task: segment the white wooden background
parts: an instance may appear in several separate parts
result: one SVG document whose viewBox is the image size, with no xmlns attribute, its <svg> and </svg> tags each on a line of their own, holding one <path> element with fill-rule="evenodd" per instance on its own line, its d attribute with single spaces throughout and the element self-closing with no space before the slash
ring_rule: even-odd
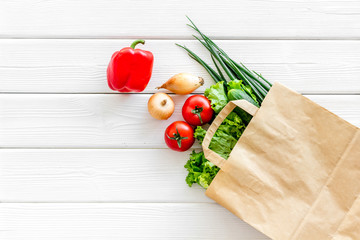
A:
<svg viewBox="0 0 360 240">
<path fill-rule="evenodd" d="M 208 75 L 181 50 L 174 43 L 186 44 L 197 52 L 207 54 L 193 39 L 185 15 L 189 15 L 202 30 L 213 38 L 236 59 L 240 60 L 272 81 L 278 81 L 302 93 L 355 125 L 360 126 L 360 1 L 354 0 L 233 0 L 229 1 L 189 0 L 176 1 L 112 0 L 56 0 L 38 1 L 0 0 L 0 240 L 19 240 L 80 239 L 93 240 L 122 239 L 222 239 L 263 240 L 267 238 L 204 196 L 204 190 L 198 187 L 189 188 L 184 181 L 187 172 L 183 168 L 189 153 L 178 153 L 168 150 L 163 142 L 163 131 L 172 121 L 181 119 L 180 108 L 186 97 L 173 96 L 176 103 L 176 113 L 167 121 L 160 122 L 151 118 L 147 112 L 146 102 L 157 86 L 175 73 L 189 72 L 206 77 L 207 86 L 213 82 Z M 106 67 L 112 53 L 128 45 L 136 38 L 145 38 L 147 42 L 142 48 L 152 51 L 156 57 L 152 79 L 144 94 L 119 94 L 109 91 L 106 82 Z"/>
</svg>

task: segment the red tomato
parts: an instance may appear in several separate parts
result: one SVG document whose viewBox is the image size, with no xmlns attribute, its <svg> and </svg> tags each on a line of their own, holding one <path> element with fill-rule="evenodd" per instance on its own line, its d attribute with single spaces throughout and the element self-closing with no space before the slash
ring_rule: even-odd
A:
<svg viewBox="0 0 360 240">
<path fill-rule="evenodd" d="M 210 102 L 205 96 L 201 95 L 193 95 L 186 100 L 182 109 L 182 113 L 183 117 L 187 123 L 194 126 L 198 126 L 203 125 L 211 121 L 212 118 L 214 113 L 213 109 L 211 108 L 211 104 Z"/>
<path fill-rule="evenodd" d="M 176 121 L 167 127 L 164 138 L 166 143 L 169 148 L 173 150 L 182 152 L 187 150 L 193 145 L 194 141 L 195 140 L 193 136 L 194 132 L 191 126 L 185 122 L 183 121 Z"/>
</svg>

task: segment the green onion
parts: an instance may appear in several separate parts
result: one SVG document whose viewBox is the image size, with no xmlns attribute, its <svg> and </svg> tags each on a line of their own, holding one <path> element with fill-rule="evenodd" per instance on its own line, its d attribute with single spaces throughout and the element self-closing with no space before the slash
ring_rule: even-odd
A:
<svg viewBox="0 0 360 240">
<path fill-rule="evenodd" d="M 187 17 L 191 24 L 187 24 L 201 36 L 200 37 L 193 35 L 193 37 L 199 41 L 210 53 L 211 58 L 216 68 L 216 71 L 212 68 L 204 61 L 192 51 L 184 46 L 176 44 L 184 49 L 188 52 L 189 56 L 195 60 L 203 66 L 214 80 L 216 82 L 222 81 L 226 82 L 226 78 L 223 74 L 223 71 L 231 81 L 236 79 L 243 80 L 245 85 L 249 86 L 253 91 L 260 104 L 261 103 L 270 89 L 272 84 L 266 80 L 263 76 L 259 74 L 254 71 L 249 70 L 246 66 L 241 63 L 239 64 L 235 61 L 231 59 L 225 51 L 224 51 L 208 37 L 199 30 L 199 29 L 192 21 L 189 17 Z"/>
<path fill-rule="evenodd" d="M 188 52 L 189 56 L 195 60 L 205 68 L 210 75 L 214 80 L 216 82 L 222 81 L 221 77 L 207 64 L 199 57 L 193 52 L 189 49 L 184 46 L 177 44 L 176 45 L 184 49 Z"/>
<path fill-rule="evenodd" d="M 222 79 L 224 79 L 225 82 L 225 79 L 221 70 L 218 66 L 216 62 L 216 61 L 212 55 L 211 56 L 211 57 L 216 68 L 218 72 Z"/>
</svg>

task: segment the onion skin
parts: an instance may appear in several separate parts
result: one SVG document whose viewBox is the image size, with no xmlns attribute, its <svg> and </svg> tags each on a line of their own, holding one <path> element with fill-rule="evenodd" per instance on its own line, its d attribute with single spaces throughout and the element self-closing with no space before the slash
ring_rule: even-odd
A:
<svg viewBox="0 0 360 240">
<path fill-rule="evenodd" d="M 157 93 L 153 95 L 149 98 L 148 105 L 148 110 L 151 116 L 159 120 L 165 120 L 167 119 L 173 114 L 175 106 L 174 102 L 170 96 L 168 94 L 164 93 Z"/>
<path fill-rule="evenodd" d="M 204 84 L 204 79 L 200 77 L 187 73 L 180 73 L 173 76 L 166 82 L 161 86 L 156 88 L 158 89 L 162 89 L 160 88 L 166 89 L 176 94 L 185 95 L 192 93 L 195 90 Z"/>
</svg>

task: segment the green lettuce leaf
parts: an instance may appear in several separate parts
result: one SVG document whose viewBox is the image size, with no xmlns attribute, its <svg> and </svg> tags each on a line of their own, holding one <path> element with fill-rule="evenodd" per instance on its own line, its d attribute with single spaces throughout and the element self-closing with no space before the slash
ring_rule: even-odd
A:
<svg viewBox="0 0 360 240">
<path fill-rule="evenodd" d="M 245 129 L 245 125 L 239 116 L 235 112 L 231 112 L 228 116 L 219 127 L 215 133 L 210 143 L 209 148 L 218 154 L 225 159 L 227 159 L 238 140 Z"/>
<path fill-rule="evenodd" d="M 243 86 L 245 85 L 243 85 L 241 80 L 233 80 L 227 83 L 228 86 L 227 89 L 229 91 L 232 89 L 243 89 Z"/>
<path fill-rule="evenodd" d="M 194 138 L 198 140 L 200 143 L 201 144 L 205 136 L 206 132 L 207 131 L 200 126 L 197 126 L 197 127 L 194 132 Z"/>
<path fill-rule="evenodd" d="M 243 132 L 245 128 L 245 125 L 239 115 L 232 111 L 219 127 L 215 133 L 210 143 L 209 148 L 211 149 L 221 156 L 226 159 L 228 158 L 231 151 L 240 137 Z M 199 126 L 195 129 L 194 136 L 201 144 L 206 134 L 206 130 Z"/>
<path fill-rule="evenodd" d="M 188 170 L 188 174 L 186 178 L 186 180 L 187 184 L 191 187 L 195 182 L 204 188 L 207 189 L 216 175 L 219 170 L 220 169 L 206 159 L 203 152 L 196 153 L 194 149 L 193 151 L 190 155 L 190 159 L 187 162 L 184 167 Z"/>
<path fill-rule="evenodd" d="M 228 100 L 226 92 L 224 86 L 224 82 L 219 82 L 206 89 L 204 95 L 211 101 L 211 105 L 215 113 L 218 114 L 222 109 L 228 102 Z"/>
</svg>

